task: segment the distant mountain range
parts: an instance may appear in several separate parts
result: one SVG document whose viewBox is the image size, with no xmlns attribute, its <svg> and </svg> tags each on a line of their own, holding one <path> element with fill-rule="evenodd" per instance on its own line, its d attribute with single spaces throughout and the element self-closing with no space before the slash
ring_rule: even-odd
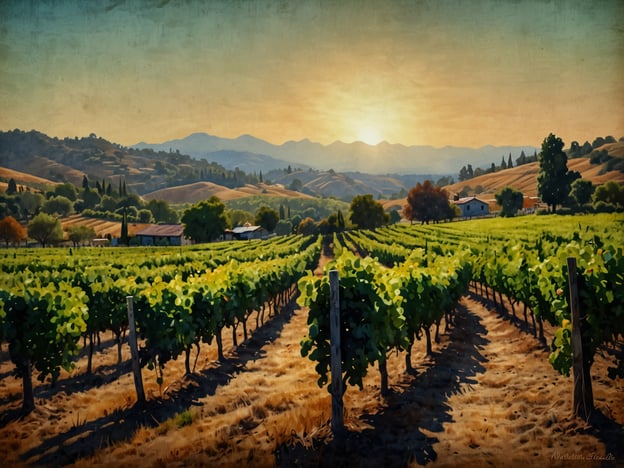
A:
<svg viewBox="0 0 624 468">
<path fill-rule="evenodd" d="M 194 133 L 185 138 L 167 141 L 162 143 L 139 143 L 133 146 L 138 149 L 151 148 L 158 151 L 178 151 L 196 158 L 218 163 L 231 170 L 237 167 L 247 172 L 265 172 L 290 166 L 304 169 L 310 167 L 326 171 L 332 169 L 338 172 L 358 172 L 374 174 L 423 174 L 456 175 L 462 166 L 470 164 L 474 167 L 487 167 L 493 162 L 498 165 L 504 156 L 506 160 L 511 152 L 514 161 L 523 150 L 528 156 L 539 148 L 532 146 L 486 146 L 476 149 L 472 148 L 448 146 L 441 148 L 429 146 L 407 146 L 385 142 L 372 146 L 361 142 L 345 143 L 337 141 L 329 145 L 324 145 L 307 140 L 287 142 L 281 145 L 275 145 L 249 135 L 244 135 L 234 139 L 222 138 L 203 133 Z"/>
</svg>

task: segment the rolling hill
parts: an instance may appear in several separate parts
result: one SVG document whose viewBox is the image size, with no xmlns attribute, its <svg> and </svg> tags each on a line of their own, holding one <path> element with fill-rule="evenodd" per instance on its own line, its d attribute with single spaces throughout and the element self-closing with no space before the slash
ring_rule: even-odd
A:
<svg viewBox="0 0 624 468">
<path fill-rule="evenodd" d="M 392 164 L 386 164 L 384 175 L 350 171 L 322 170 L 290 164 L 284 159 L 263 155 L 259 152 L 278 149 L 277 154 L 291 155 L 319 165 L 333 156 L 337 167 L 343 165 L 352 169 L 364 160 L 373 165 L 381 161 L 418 160 L 416 148 L 382 143 L 374 147 L 360 143 L 346 144 L 338 142 L 325 146 L 307 141 L 288 142 L 278 147 L 249 136 L 231 140 L 197 134 L 182 140 L 171 142 L 167 152 L 145 148 L 127 148 L 93 135 L 83 138 L 51 138 L 39 132 L 14 130 L 0 133 L 0 165 L 5 168 L 0 174 L 0 184 L 12 178 L 21 183 L 46 185 L 66 181 L 79 185 L 86 174 L 91 181 L 104 180 L 115 185 L 123 179 L 129 189 L 147 199 L 160 198 L 174 204 L 193 203 L 214 195 L 226 201 L 258 196 L 289 198 L 316 197 L 331 197 L 349 202 L 355 195 L 371 193 L 375 198 L 389 200 L 389 206 L 397 205 L 392 200 L 426 178 L 437 182 L 441 175 L 456 174 L 460 166 L 468 161 L 470 154 L 459 148 L 446 147 L 443 159 L 453 154 L 453 171 L 435 176 L 435 163 L 430 161 L 428 175 L 387 174 Z M 510 185 L 528 196 L 536 196 L 537 162 L 477 177 L 445 187 L 454 194 L 462 191 L 492 199 L 495 192 Z M 604 145 L 583 157 L 569 160 L 569 168 L 580 172 L 584 178 L 598 184 L 609 180 L 624 181 L 624 175 L 618 171 L 606 171 L 610 167 L 621 168 L 624 157 L 624 141 Z M 195 159 L 174 149 L 175 144 L 187 144 L 189 149 L 206 148 L 235 169 L 231 170 L 215 162 Z M 267 164 L 263 173 L 265 183 L 258 183 L 260 175 L 245 174 L 239 167 L 252 168 L 257 164 Z M 601 152 L 611 161 L 591 165 L 590 157 Z M 418 147 L 433 157 L 443 154 L 426 147 Z M 489 151 L 492 147 L 487 147 L 482 156 L 492 162 Z M 504 149 L 500 147 L 493 150 L 499 156 Z M 342 158 L 350 157 L 351 167 Z M 271 164 L 280 168 L 268 171 Z"/>
<path fill-rule="evenodd" d="M 494 200 L 494 194 L 503 188 L 509 186 L 523 193 L 525 197 L 537 197 L 537 177 L 539 170 L 539 163 L 535 162 L 480 176 L 443 187 L 451 194 L 456 194 L 465 189 L 472 195 L 476 195 L 485 200 Z M 624 183 L 624 173 L 617 171 L 605 171 L 605 164 L 591 164 L 590 159 L 585 157 L 568 160 L 568 170 L 578 171 L 583 179 L 591 181 L 595 186 L 612 180 L 617 182 Z M 624 142 L 619 142 L 602 146 L 596 150 L 607 150 L 609 155 L 615 158 L 624 159 Z"/>
<path fill-rule="evenodd" d="M 312 196 L 286 189 L 280 185 L 273 185 L 261 184 L 253 185 L 249 184 L 242 187 L 232 189 L 212 183 L 206 182 L 196 182 L 196 183 L 163 189 L 143 195 L 143 198 L 147 200 L 158 199 L 164 200 L 171 204 L 197 203 L 199 201 L 215 196 L 224 202 L 241 198 L 256 196 L 274 196 L 288 198 L 313 198 Z"/>
</svg>

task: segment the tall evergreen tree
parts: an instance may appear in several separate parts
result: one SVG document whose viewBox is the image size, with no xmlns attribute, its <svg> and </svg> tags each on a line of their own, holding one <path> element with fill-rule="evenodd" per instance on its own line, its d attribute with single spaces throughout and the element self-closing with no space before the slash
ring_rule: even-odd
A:
<svg viewBox="0 0 624 468">
<path fill-rule="evenodd" d="M 8 183 L 8 186 L 6 191 L 7 195 L 12 195 L 16 193 L 17 193 L 17 186 L 16 181 L 12 178 L 11 177 Z"/>
<path fill-rule="evenodd" d="M 128 245 L 129 239 L 128 235 L 128 231 L 127 216 L 126 209 L 125 207 L 123 211 L 122 220 L 120 238 L 120 243 L 126 245 Z"/>
<path fill-rule="evenodd" d="M 563 151 L 564 143 L 560 138 L 551 133 L 544 140 L 538 158 L 540 168 L 538 174 L 538 194 L 541 198 L 549 207 L 554 213 L 556 210 L 556 206 L 565 202 L 570 192 L 570 187 L 572 175 L 568 170 L 567 165 L 567 154 Z"/>
<path fill-rule="evenodd" d="M 82 184 L 82 188 L 85 190 L 89 190 L 89 183 L 88 179 L 86 175 L 83 176 Z"/>
<path fill-rule="evenodd" d="M 507 164 L 507 168 L 513 168 L 513 165 L 511 153 L 510 151 L 508 160 Z"/>
</svg>

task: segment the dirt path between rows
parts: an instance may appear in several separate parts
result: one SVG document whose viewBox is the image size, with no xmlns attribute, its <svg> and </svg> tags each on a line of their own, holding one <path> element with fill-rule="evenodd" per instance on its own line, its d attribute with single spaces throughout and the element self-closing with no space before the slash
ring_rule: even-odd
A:
<svg viewBox="0 0 624 468">
<path fill-rule="evenodd" d="M 558 375 L 549 364 L 543 344 L 498 315 L 476 297 L 470 295 L 461 300 L 455 324 L 434 347 L 434 355 L 426 358 L 424 342 L 416 342 L 412 360 L 416 375 L 404 374 L 404 355 L 391 355 L 388 364 L 391 394 L 383 399 L 380 394 L 378 369 L 370 369 L 363 391 L 350 387 L 345 394 L 345 422 L 349 432 L 343 442 L 334 440 L 328 426 L 331 402 L 327 390 L 318 388 L 313 363 L 301 357 L 299 342 L 306 332 L 307 312 L 293 304 L 253 333 L 250 339 L 235 349 L 227 340 L 228 358 L 224 363 L 217 362 L 215 344 L 203 348 L 194 378 L 184 378 L 183 359 L 167 365 L 163 398 L 152 374 L 144 370 L 144 380 L 149 400 L 145 408 L 134 405 L 134 386 L 127 364 L 122 374 L 114 373 L 115 350 L 112 344 L 96 355 L 96 377 L 84 378 L 85 358 L 81 359 L 73 375 L 64 375 L 55 390 L 43 384 L 36 388 L 37 409 L 21 421 L 9 417 L 20 404 L 20 382 L 8 375 L 11 367 L 5 352 L 0 357 L 0 453 L 5 464 L 13 466 L 28 464 L 90 466 L 94 465 L 187 466 L 408 466 L 412 465 L 451 466 L 515 466 L 528 463 L 540 466 L 596 466 L 623 463 L 624 383 L 606 379 L 606 363 L 599 359 L 592 368 L 595 402 L 600 414 L 593 427 L 571 418 L 572 380 Z M 248 327 L 255 329 L 253 317 Z"/>
</svg>

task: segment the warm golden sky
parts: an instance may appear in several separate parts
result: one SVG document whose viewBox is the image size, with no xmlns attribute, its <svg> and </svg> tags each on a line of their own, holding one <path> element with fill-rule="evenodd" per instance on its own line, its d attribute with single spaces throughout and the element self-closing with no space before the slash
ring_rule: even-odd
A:
<svg viewBox="0 0 624 468">
<path fill-rule="evenodd" d="M 432 1 L 336 1 L 241 0 L 223 1 L 0 1 L 0 130 L 36 129 L 54 136 L 85 136 L 92 133 L 129 146 L 140 141 L 159 142 L 201 131 L 228 138 L 248 133 L 276 144 L 305 138 L 322 143 L 359 140 L 435 146 L 538 145 L 552 131 L 567 142 L 609 135 L 624 136 L 624 0 Z"/>
</svg>

